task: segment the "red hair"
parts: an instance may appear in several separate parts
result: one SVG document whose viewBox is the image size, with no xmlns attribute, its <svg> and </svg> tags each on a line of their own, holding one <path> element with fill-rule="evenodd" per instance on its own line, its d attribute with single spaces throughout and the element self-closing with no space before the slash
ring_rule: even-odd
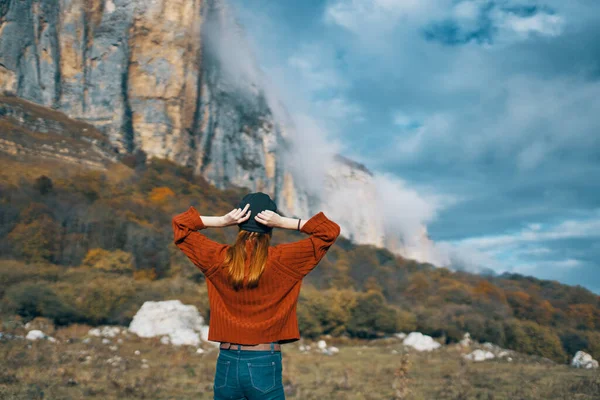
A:
<svg viewBox="0 0 600 400">
<path fill-rule="evenodd" d="M 256 287 L 266 265 L 271 236 L 271 233 L 265 233 L 251 232 L 244 230 L 239 230 L 235 244 L 227 249 L 224 265 L 228 271 L 228 279 L 232 286 L 237 290 L 243 287 L 245 263 L 246 259 L 246 243 L 249 242 L 253 246 L 252 257 L 249 268 L 248 287 L 251 288 Z"/>
</svg>

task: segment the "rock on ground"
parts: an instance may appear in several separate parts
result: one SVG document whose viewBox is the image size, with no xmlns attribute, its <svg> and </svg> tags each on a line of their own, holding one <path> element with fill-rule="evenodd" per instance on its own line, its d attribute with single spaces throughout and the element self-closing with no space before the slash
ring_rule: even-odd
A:
<svg viewBox="0 0 600 400">
<path fill-rule="evenodd" d="M 431 337 L 423 334 L 419 332 L 412 332 L 404 339 L 403 344 L 406 346 L 414 347 L 413 348 L 418 351 L 430 351 L 441 347 L 441 344 L 437 342 Z"/>
<path fill-rule="evenodd" d="M 591 355 L 582 351 L 578 351 L 572 360 L 571 365 L 576 368 L 593 369 L 598 369 L 599 365 L 598 361 L 593 359 Z"/>
<path fill-rule="evenodd" d="M 112 338 L 116 337 L 120 332 L 121 334 L 121 329 L 117 327 L 111 326 L 104 326 L 106 327 L 98 328 L 93 328 L 88 331 L 88 335 L 92 336 L 101 337 L 105 337 Z"/>
<path fill-rule="evenodd" d="M 56 339 L 47 335 L 43 332 L 40 330 L 30 330 L 26 336 L 26 339 L 29 340 L 34 341 L 38 340 L 45 339 L 51 342 L 56 342 Z"/>
<path fill-rule="evenodd" d="M 129 327 L 129 331 L 134 333 L 141 337 L 148 337 L 167 336 L 169 344 L 178 345 L 189 345 L 198 346 L 201 342 L 201 334 L 205 326 L 204 319 L 200 314 L 195 306 L 183 304 L 178 300 L 156 302 L 152 301 L 145 302 L 135 315 Z"/>
<path fill-rule="evenodd" d="M 495 357 L 495 356 L 492 352 L 484 350 L 478 349 L 476 350 L 475 350 L 469 354 L 465 355 L 464 358 L 469 360 L 478 362 L 496 358 Z"/>
</svg>

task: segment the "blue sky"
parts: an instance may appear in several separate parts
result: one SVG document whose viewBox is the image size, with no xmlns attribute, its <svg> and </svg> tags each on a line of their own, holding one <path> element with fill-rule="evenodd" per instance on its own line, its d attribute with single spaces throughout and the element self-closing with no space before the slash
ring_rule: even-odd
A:
<svg viewBox="0 0 600 400">
<path fill-rule="evenodd" d="M 472 256 L 470 262 L 499 272 L 512 271 L 584 286 L 600 294 L 600 2 L 589 0 L 501 0 L 312 0 L 300 2 L 263 0 L 230 0 L 247 33 L 262 70 L 282 92 L 285 104 L 293 112 L 297 107 L 317 119 L 341 153 L 364 164 L 373 171 L 398 178 L 410 189 L 436 199 L 426 219 L 429 235 L 434 242 Z"/>
</svg>

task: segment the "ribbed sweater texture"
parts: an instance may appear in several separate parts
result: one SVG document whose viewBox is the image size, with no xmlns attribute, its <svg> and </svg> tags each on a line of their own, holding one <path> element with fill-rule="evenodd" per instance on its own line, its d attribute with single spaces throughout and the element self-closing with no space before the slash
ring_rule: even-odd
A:
<svg viewBox="0 0 600 400">
<path fill-rule="evenodd" d="M 300 336 L 296 312 L 297 303 L 303 278 L 314 269 L 340 234 L 340 226 L 320 212 L 308 220 L 300 230 L 310 236 L 299 241 L 269 247 L 267 262 L 257 287 L 249 289 L 245 287 L 236 291 L 227 280 L 227 271 L 223 264 L 227 250 L 231 245 L 215 242 L 198 231 L 206 228 L 196 207 L 190 206 L 188 210 L 173 217 L 172 224 L 174 235 L 174 242 L 179 248 L 206 277 L 210 309 L 210 318 L 208 340 L 212 341 L 245 344 L 253 344 L 273 342 L 285 343 L 299 340 Z M 251 254 L 249 250 L 246 262 L 246 283 Z"/>
</svg>

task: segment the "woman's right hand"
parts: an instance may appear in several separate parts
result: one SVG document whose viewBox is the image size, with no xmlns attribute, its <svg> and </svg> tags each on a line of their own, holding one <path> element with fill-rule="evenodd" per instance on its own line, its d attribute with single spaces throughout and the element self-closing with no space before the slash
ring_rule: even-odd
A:
<svg viewBox="0 0 600 400">
<path fill-rule="evenodd" d="M 282 227 L 282 217 L 273 211 L 269 210 L 264 210 L 259 213 L 255 216 L 255 220 L 260 223 L 269 227 Z"/>
<path fill-rule="evenodd" d="M 251 214 L 250 209 L 249 210 L 250 205 L 246 203 L 246 205 L 243 209 L 237 208 L 234 209 L 227 214 L 221 217 L 222 222 L 222 226 L 227 227 L 227 226 L 236 225 L 241 223 L 249 219 Z"/>
</svg>

